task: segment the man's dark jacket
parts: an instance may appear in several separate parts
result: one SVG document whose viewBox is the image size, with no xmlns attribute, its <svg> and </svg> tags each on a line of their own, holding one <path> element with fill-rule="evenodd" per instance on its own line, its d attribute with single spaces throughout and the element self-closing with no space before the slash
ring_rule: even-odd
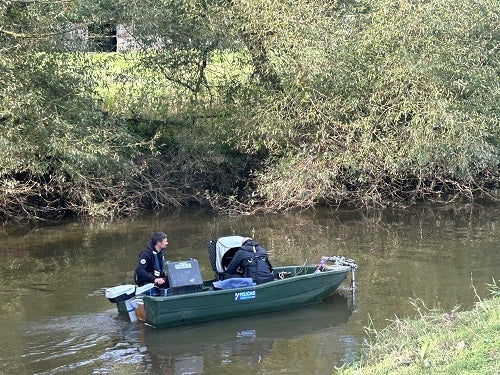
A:
<svg viewBox="0 0 500 375">
<path fill-rule="evenodd" d="M 259 284 L 274 280 L 273 269 L 268 259 L 265 249 L 253 240 L 250 239 L 245 241 L 237 252 L 225 271 L 226 274 L 236 274 L 239 267 L 243 277 L 247 277 L 252 278 L 255 283 Z"/>
<path fill-rule="evenodd" d="M 135 270 L 134 278 L 137 285 L 142 286 L 149 283 L 154 283 L 155 278 L 161 277 L 165 278 L 165 271 L 164 250 L 157 252 L 152 241 L 149 241 L 147 248 L 140 253 L 138 257 L 139 259 L 138 264 Z"/>
</svg>

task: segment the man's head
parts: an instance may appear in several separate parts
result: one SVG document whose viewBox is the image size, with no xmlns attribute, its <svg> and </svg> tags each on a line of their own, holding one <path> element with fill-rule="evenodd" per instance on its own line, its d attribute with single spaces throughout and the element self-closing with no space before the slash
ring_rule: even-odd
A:
<svg viewBox="0 0 500 375">
<path fill-rule="evenodd" d="M 244 237 L 242 240 L 242 245 L 246 243 L 248 241 L 253 241 L 253 239 L 249 237 Z"/>
<path fill-rule="evenodd" d="M 151 238 L 151 242 L 154 247 L 159 251 L 165 249 L 165 248 L 168 243 L 167 234 L 163 232 L 154 232 Z"/>
</svg>

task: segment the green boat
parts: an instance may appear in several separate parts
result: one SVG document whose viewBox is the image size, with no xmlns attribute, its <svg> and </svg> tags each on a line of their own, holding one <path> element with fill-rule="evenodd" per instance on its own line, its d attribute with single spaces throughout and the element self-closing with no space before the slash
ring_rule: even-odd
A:
<svg viewBox="0 0 500 375">
<path fill-rule="evenodd" d="M 142 289 L 131 286 L 116 287 L 106 291 L 106 295 L 110 301 L 117 303 L 119 313 L 128 314 L 133 322 L 137 318 L 154 327 L 161 328 L 244 315 L 262 313 L 293 308 L 322 301 L 334 293 L 345 279 L 348 273 L 351 272 L 351 289 L 354 290 L 354 272 L 356 265 L 354 261 L 340 256 L 322 257 L 320 264 L 311 265 L 275 267 L 273 271 L 275 277 L 273 281 L 256 285 L 249 279 L 236 279 L 222 280 L 223 268 L 228 264 L 241 244 L 243 237 L 239 236 L 220 237 L 217 241 L 210 241 L 208 245 L 209 255 L 216 278 L 202 282 L 196 260 L 167 263 L 170 286 L 165 296 L 146 295 L 148 286 Z"/>
</svg>

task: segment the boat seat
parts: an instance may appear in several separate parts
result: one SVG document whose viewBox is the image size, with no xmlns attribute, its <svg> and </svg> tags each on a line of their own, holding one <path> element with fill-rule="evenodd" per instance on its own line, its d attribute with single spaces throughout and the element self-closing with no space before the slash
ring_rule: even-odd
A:
<svg viewBox="0 0 500 375">
<path fill-rule="evenodd" d="M 214 272 L 216 280 L 223 280 L 225 275 L 218 269 L 217 264 L 218 259 L 217 258 L 218 254 L 217 249 L 217 240 L 210 240 L 207 244 L 208 253 L 212 268 Z M 224 248 L 224 252 L 219 252 L 220 262 L 220 267 L 225 270 L 234 257 L 235 253 L 241 248 L 238 246 L 236 247 Z"/>
<path fill-rule="evenodd" d="M 207 243 L 207 247 L 209 259 L 211 263 L 212 268 L 214 272 L 216 281 L 217 280 L 219 280 L 223 279 L 223 274 L 219 272 L 218 272 L 216 264 L 216 240 L 211 240 Z"/>
</svg>

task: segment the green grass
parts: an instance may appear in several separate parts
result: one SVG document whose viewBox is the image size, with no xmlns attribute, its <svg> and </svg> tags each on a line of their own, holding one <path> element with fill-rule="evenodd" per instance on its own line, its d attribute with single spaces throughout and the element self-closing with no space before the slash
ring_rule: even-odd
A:
<svg viewBox="0 0 500 375">
<path fill-rule="evenodd" d="M 470 374 L 500 374 L 500 300 L 497 286 L 493 285 L 493 298 L 477 302 L 476 306 L 472 311 L 462 312 L 453 311 L 446 313 L 433 310 L 427 310 L 423 304 L 417 309 L 421 314 L 420 319 L 396 319 L 384 330 L 377 332 L 372 327 L 368 329 L 369 338 L 366 345 L 361 351 L 358 361 L 351 366 L 345 365 L 341 368 L 335 370 L 334 373 L 344 375 L 353 374 L 445 374 L 449 375 Z"/>
<path fill-rule="evenodd" d="M 163 66 L 161 61 L 155 59 L 155 53 L 144 54 L 136 53 L 96 53 L 87 55 L 87 63 L 92 62 L 96 68 L 93 74 L 99 84 L 95 89 L 105 111 L 117 116 L 133 117 L 138 115 L 142 118 L 155 119 L 161 119 L 168 115 L 182 117 L 182 113 L 189 112 L 196 101 L 200 111 L 209 107 L 224 107 L 223 98 L 219 96 L 218 89 L 222 87 L 234 87 L 244 83 L 251 73 L 251 65 L 240 63 L 249 59 L 242 53 L 237 53 L 229 51 L 219 51 L 211 58 L 204 72 L 204 86 L 195 92 L 187 89 L 187 85 L 194 88 L 197 75 L 187 74 L 179 76 L 178 73 Z M 145 58 L 151 58 L 148 63 L 140 60 Z"/>
</svg>

